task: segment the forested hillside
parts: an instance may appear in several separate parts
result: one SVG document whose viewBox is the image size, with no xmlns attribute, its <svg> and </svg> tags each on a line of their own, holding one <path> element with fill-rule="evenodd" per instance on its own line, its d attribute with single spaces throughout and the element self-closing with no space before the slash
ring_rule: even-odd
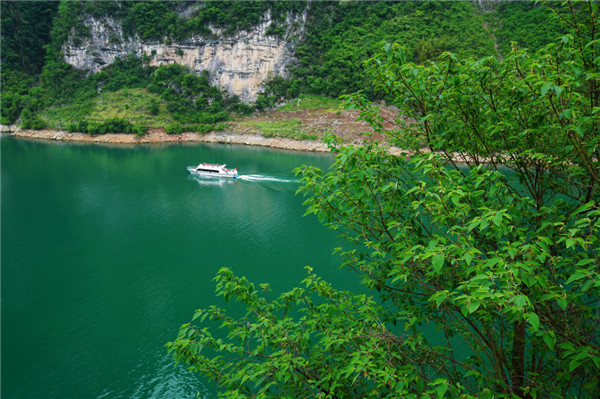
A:
<svg viewBox="0 0 600 399">
<path fill-rule="evenodd" d="M 534 53 L 560 34 L 558 25 L 548 21 L 545 6 L 521 2 L 309 2 L 257 1 L 239 2 L 195 1 L 143 2 L 118 1 L 96 2 L 2 2 L 2 124 L 19 124 L 26 128 L 57 128 L 87 132 L 91 134 L 121 131 L 142 134 L 149 127 L 163 127 L 173 133 L 185 130 L 206 131 L 235 114 L 247 114 L 305 94 L 336 97 L 363 89 L 372 98 L 385 99 L 385 95 L 376 91 L 363 71 L 363 62 L 373 55 L 379 42 L 401 43 L 410 61 L 424 63 L 448 50 L 462 57 L 507 56 L 513 43 Z M 149 53 L 134 52 L 136 46 L 151 45 L 160 50 L 176 44 L 173 56 L 183 58 L 183 50 L 194 41 L 244 40 L 245 34 L 262 24 L 267 24 L 264 34 L 267 43 L 277 43 L 289 53 L 279 73 L 269 72 L 255 101 L 242 102 L 236 94 L 219 85 L 212 71 L 191 70 L 188 66 L 168 65 L 157 61 L 156 49 Z M 122 47 L 124 56 L 108 62 L 97 53 L 103 50 L 84 46 L 93 39 L 93 24 L 108 20 L 120 29 L 107 32 L 111 52 Z M 99 71 L 78 69 L 66 62 L 68 49 L 74 48 L 90 57 Z"/>
</svg>

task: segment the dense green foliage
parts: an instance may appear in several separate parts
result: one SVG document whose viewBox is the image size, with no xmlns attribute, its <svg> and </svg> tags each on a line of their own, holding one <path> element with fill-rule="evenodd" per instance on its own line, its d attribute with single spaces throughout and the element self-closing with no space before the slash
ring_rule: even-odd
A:
<svg viewBox="0 0 600 399">
<path fill-rule="evenodd" d="M 259 109 L 270 107 L 279 102 L 297 97 L 299 92 L 334 96 L 364 90 L 372 97 L 382 96 L 374 91 L 364 73 L 361 63 L 373 55 L 375 43 L 381 41 L 402 43 L 406 50 L 406 58 L 419 64 L 435 57 L 445 51 L 450 51 L 461 57 L 479 57 L 496 53 L 509 54 L 513 40 L 520 47 L 535 51 L 553 40 L 561 29 L 559 24 L 546 18 L 548 13 L 546 7 L 529 3 L 498 3 L 497 8 L 490 12 L 481 14 L 473 2 L 315 2 L 310 6 L 306 33 L 299 42 L 296 54 L 299 61 L 292 67 L 289 79 L 277 77 L 266 83 L 264 91 L 257 101 Z M 485 19 L 492 21 L 493 28 L 486 28 Z M 496 50 L 491 33 L 495 33 L 498 46 Z"/>
<path fill-rule="evenodd" d="M 76 124 L 72 123 L 68 124 L 66 128 L 68 132 L 79 132 L 88 133 L 92 135 L 112 133 L 135 133 L 138 135 L 143 135 L 146 130 L 143 126 L 134 126 L 130 121 L 123 119 L 113 118 L 111 119 L 107 119 L 101 122 L 91 123 L 85 120 L 83 120 Z"/>
<path fill-rule="evenodd" d="M 444 51 L 452 51 L 462 56 L 480 56 L 493 54 L 493 40 L 482 28 L 481 16 L 476 14 L 473 4 L 469 2 L 343 2 L 339 3 L 315 2 L 312 7 L 306 36 L 297 48 L 298 64 L 292 71 L 293 77 L 302 81 L 311 92 L 333 96 L 364 89 L 368 83 L 361 67 L 363 61 L 373 55 L 374 48 L 373 44 L 382 41 L 402 43 L 408 50 L 409 58 L 420 62 L 438 55 Z"/>
<path fill-rule="evenodd" d="M 494 26 L 500 53 L 504 55 L 510 54 L 512 42 L 516 43 L 518 48 L 526 48 L 534 51 L 544 46 L 552 41 L 560 34 L 565 32 L 558 20 L 548 17 L 552 15 L 545 5 L 539 4 L 533 5 L 525 2 L 500 2 L 495 12 L 491 15 L 492 23 Z"/>
<path fill-rule="evenodd" d="M 228 36 L 236 33 L 241 30 L 249 30 L 263 21 L 266 13 L 270 13 L 272 22 L 266 34 L 281 36 L 285 29 L 284 23 L 288 13 L 301 11 L 306 7 L 306 3 L 281 1 L 277 2 L 261 1 L 245 1 L 225 2 L 221 1 L 181 2 L 140 1 L 136 2 L 123 2 L 127 10 L 123 22 L 124 30 L 130 35 L 137 34 L 143 40 L 183 40 L 193 34 L 212 35 L 209 25 L 223 29 L 223 34 Z M 183 7 L 192 5 L 193 9 L 190 17 L 186 18 L 180 16 L 177 11 Z M 91 10 L 92 15 L 96 13 Z"/>
<path fill-rule="evenodd" d="M 177 358 L 220 384 L 224 397 L 423 398 L 596 398 L 600 389 L 600 54 L 598 4 L 589 2 L 556 10 L 556 16 L 568 27 L 567 34 L 537 53 L 515 49 L 502 60 L 492 56 L 473 61 L 448 53 L 421 65 L 407 61 L 406 50 L 388 43 L 366 65 L 375 87 L 390 96 L 400 111 L 394 128 L 386 128 L 376 106 L 359 93 L 348 97 L 350 106 L 361 110 L 361 118 L 406 152 L 406 159 L 390 155 L 385 145 L 367 140 L 362 147 L 342 146 L 334 136 L 329 141 L 338 154 L 330 172 L 311 167 L 300 168 L 308 211 L 346 238 L 350 246 L 339 250 L 345 267 L 355 270 L 362 278 L 367 294 L 342 293 L 311 273 L 299 287 L 270 300 L 268 284 L 257 286 L 223 268 L 216 278 L 218 295 L 242 303 L 248 312 L 239 319 L 216 307 L 196 311 L 195 322 L 217 321 L 226 332 L 217 335 L 207 326 L 184 325 L 170 349 Z M 415 121 L 409 124 L 401 115 L 414 115 Z"/>
<path fill-rule="evenodd" d="M 71 96 L 76 99 L 80 99 L 76 108 L 70 107 L 65 108 L 75 112 L 71 114 L 72 118 L 62 119 L 63 122 L 73 122 L 77 119 L 84 120 L 91 113 L 100 96 L 98 92 L 114 92 L 127 88 L 145 88 L 162 100 L 166 106 L 166 112 L 171 116 L 172 120 L 184 125 L 197 124 L 212 126 L 218 122 L 226 120 L 230 111 L 242 112 L 246 110 L 246 106 L 240 103 L 238 98 L 225 95 L 217 87 L 209 84 L 207 73 L 198 76 L 191 73 L 184 67 L 176 64 L 154 68 L 144 66 L 140 59 L 132 57 L 125 60 L 118 60 L 109 67 L 99 73 L 88 76 L 75 85 L 77 89 L 71 92 L 70 87 L 59 86 L 55 89 L 61 93 L 54 96 L 54 104 Z M 142 112 L 153 115 L 157 115 L 161 112 L 159 102 L 155 98 L 150 100 L 147 108 Z M 206 131 L 205 127 L 190 126 L 190 130 L 197 130 Z M 171 133 L 174 129 L 180 132 L 184 130 L 182 125 L 170 128 Z M 81 132 L 98 133 L 97 128 L 94 132 L 88 131 L 90 127 L 96 125 L 88 125 L 88 130 L 80 130 Z M 99 130 L 108 130 L 108 132 L 118 132 L 114 127 Z M 128 128 L 121 131 L 126 133 L 131 132 L 133 128 Z"/>
<path fill-rule="evenodd" d="M 371 98 L 385 99 L 385 95 L 376 91 L 364 74 L 362 62 L 373 55 L 375 44 L 380 41 L 403 43 L 407 58 L 420 64 L 448 50 L 462 57 L 477 57 L 510 51 L 510 41 L 534 49 L 544 46 L 557 30 L 556 25 L 539 23 L 546 8 L 528 3 L 512 4 L 500 3 L 484 14 L 473 2 L 375 2 L 233 1 L 103 1 L 21 2 L 2 2 L 2 124 L 19 122 L 28 127 L 63 127 L 68 123 L 77 123 L 90 115 L 99 92 L 148 87 L 150 93 L 158 95 L 168 103 L 166 112 L 180 123 L 208 124 L 224 119 L 229 112 L 245 114 L 255 109 L 264 110 L 304 94 L 314 94 L 335 97 L 363 89 Z M 147 63 L 148 59 L 128 58 L 108 65 L 99 73 L 87 76 L 85 71 L 75 70 L 63 60 L 62 47 L 67 40 L 76 47 L 90 37 L 89 17 L 108 17 L 121 21 L 124 35 L 114 34 L 108 38 L 112 45 L 135 37 L 147 42 L 165 42 L 183 41 L 193 35 L 213 36 L 211 28 L 217 28 L 219 36 L 230 36 L 270 20 L 267 35 L 288 39 L 295 47 L 297 59 L 286 78 L 275 76 L 266 82 L 255 104 L 242 104 L 236 99 L 203 87 L 198 97 L 182 87 L 182 71 L 174 69 L 171 84 L 178 87 L 165 91 Z M 496 50 L 491 34 L 495 35 L 499 46 Z M 68 119 L 58 120 L 59 115 L 68 115 Z M 58 107 L 65 107 L 64 111 L 54 111 Z M 305 15 L 306 24 L 300 23 Z"/>
<path fill-rule="evenodd" d="M 2 19 L 1 28 L 2 43 L 1 50 L 2 66 L 3 70 L 18 70 L 30 75 L 38 74 L 42 69 L 44 62 L 44 46 L 49 41 L 52 21 L 58 6 L 57 2 L 47 1 L 49 2 L 4 2 L 0 3 Z"/>
<path fill-rule="evenodd" d="M 45 55 L 44 46 L 49 42 L 51 25 L 58 6 L 56 2 L 5 2 L 0 3 L 2 20 L 0 25 L 2 41 L 0 48 L 0 55 L 2 64 L 1 81 L 2 92 L 0 109 L 2 113 L 0 120 L 2 124 L 11 123 L 17 119 L 29 97 L 28 93 L 30 88 L 35 82 L 35 76 L 41 71 L 44 64 Z"/>
<path fill-rule="evenodd" d="M 130 35 L 138 34 L 141 40 L 153 40 L 160 39 L 164 36 L 171 37 L 180 38 L 182 35 L 181 31 L 183 27 L 178 20 L 178 16 L 174 11 L 169 10 L 168 3 L 162 2 L 135 2 L 131 7 L 127 15 L 123 20 L 124 31 Z"/>
</svg>

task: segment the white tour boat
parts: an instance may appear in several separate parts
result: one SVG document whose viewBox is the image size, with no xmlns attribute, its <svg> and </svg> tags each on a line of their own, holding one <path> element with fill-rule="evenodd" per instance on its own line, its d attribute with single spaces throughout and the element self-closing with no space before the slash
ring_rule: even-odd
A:
<svg viewBox="0 0 600 399">
<path fill-rule="evenodd" d="M 195 175 L 202 176 L 214 177 L 233 178 L 237 178 L 239 175 L 236 168 L 231 170 L 226 169 L 224 163 L 223 165 L 217 164 L 200 163 L 198 166 L 188 166 L 187 168 L 189 172 Z"/>
</svg>

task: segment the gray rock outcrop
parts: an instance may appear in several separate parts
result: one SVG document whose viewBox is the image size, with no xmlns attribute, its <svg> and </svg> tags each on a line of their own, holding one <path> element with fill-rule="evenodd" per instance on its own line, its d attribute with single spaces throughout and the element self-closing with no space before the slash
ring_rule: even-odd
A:
<svg viewBox="0 0 600 399">
<path fill-rule="evenodd" d="M 62 47 L 65 61 L 79 69 L 87 70 L 91 73 L 97 72 L 117 59 L 133 54 L 139 57 L 148 57 L 150 66 L 158 66 L 175 63 L 187 66 L 193 72 L 209 71 L 211 83 L 234 95 L 238 95 L 244 103 L 255 101 L 262 84 L 267 78 L 275 76 L 286 76 L 288 64 L 293 60 L 294 41 L 302 32 L 307 15 L 288 16 L 286 25 L 288 29 L 283 39 L 265 34 L 271 22 L 270 14 L 266 13 L 262 22 L 248 31 L 240 31 L 234 35 L 226 37 L 218 28 L 210 27 L 213 34 L 209 37 L 194 36 L 181 42 L 143 42 L 136 36 L 128 37 L 124 34 L 121 21 L 110 17 L 97 18 L 87 17 L 84 22 L 91 34 L 84 38 L 75 38 L 72 34 Z"/>
</svg>

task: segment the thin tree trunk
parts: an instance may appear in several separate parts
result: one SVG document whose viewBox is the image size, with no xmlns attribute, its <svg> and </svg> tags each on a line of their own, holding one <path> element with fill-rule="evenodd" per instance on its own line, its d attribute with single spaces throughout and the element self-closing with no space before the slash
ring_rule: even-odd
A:
<svg viewBox="0 0 600 399">
<path fill-rule="evenodd" d="M 514 334 L 512 348 L 512 393 L 523 399 L 524 395 L 523 391 L 525 372 L 525 323 L 522 321 L 516 321 L 514 324 Z"/>
</svg>

